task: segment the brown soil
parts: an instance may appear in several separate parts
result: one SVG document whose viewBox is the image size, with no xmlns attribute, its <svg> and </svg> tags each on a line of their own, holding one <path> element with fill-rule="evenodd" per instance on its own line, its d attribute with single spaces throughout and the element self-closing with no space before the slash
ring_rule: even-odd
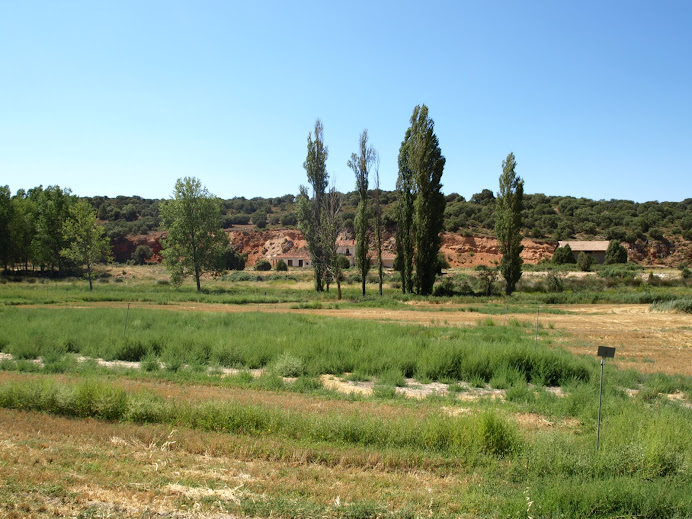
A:
<svg viewBox="0 0 692 519">
<path fill-rule="evenodd" d="M 259 259 L 288 252 L 306 246 L 305 238 L 300 231 L 293 229 L 284 229 L 258 230 L 252 226 L 237 226 L 228 231 L 231 243 L 238 251 L 247 255 L 247 266 L 253 266 Z M 479 265 L 492 265 L 500 261 L 497 241 L 494 237 L 466 236 L 450 232 L 441 232 L 441 250 L 451 267 L 473 267 Z M 665 240 L 648 242 L 640 241 L 630 245 L 626 244 L 630 261 L 646 265 L 667 266 L 677 266 L 684 261 L 692 262 L 692 243 L 678 238 L 670 238 Z M 151 262 L 160 262 L 161 239 L 165 237 L 165 231 L 158 231 L 145 235 L 129 236 L 119 240 L 114 244 L 114 257 L 117 262 L 127 262 L 138 245 L 147 245 L 155 252 Z M 532 264 L 551 257 L 556 247 L 556 243 L 545 240 L 535 240 L 526 238 L 521 241 L 524 249 L 521 255 L 525 263 Z M 393 236 L 385 234 L 384 249 L 389 252 L 395 252 L 395 242 Z M 340 239 L 348 238 L 343 235 Z"/>
</svg>

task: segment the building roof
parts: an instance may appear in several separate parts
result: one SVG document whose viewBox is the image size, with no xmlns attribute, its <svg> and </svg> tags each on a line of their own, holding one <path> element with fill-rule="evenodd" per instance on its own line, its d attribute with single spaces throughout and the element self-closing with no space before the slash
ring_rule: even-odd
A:
<svg viewBox="0 0 692 519">
<path fill-rule="evenodd" d="M 309 251 L 305 248 L 300 248 L 298 249 L 294 249 L 285 253 L 277 255 L 270 256 L 270 259 L 310 259 Z"/>
<path fill-rule="evenodd" d="M 353 247 L 357 244 L 355 240 L 338 240 L 336 243 L 337 247 Z"/>
<path fill-rule="evenodd" d="M 605 252 L 609 245 L 609 241 L 593 241 L 578 240 L 574 241 L 558 241 L 560 247 L 564 247 L 568 244 L 572 250 L 578 252 L 582 251 L 587 252 Z"/>
</svg>

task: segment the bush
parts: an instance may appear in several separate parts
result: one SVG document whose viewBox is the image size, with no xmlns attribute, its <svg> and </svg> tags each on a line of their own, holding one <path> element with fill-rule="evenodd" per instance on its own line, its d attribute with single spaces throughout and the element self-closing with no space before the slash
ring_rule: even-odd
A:
<svg viewBox="0 0 692 519">
<path fill-rule="evenodd" d="M 627 263 L 627 253 L 626 249 L 622 246 L 618 240 L 611 240 L 605 254 L 605 259 L 604 264 L 608 265 L 615 264 L 622 264 Z"/>
<path fill-rule="evenodd" d="M 284 261 L 283 259 L 279 259 L 276 264 L 275 270 L 278 271 L 287 271 L 288 269 L 287 265 Z"/>
<path fill-rule="evenodd" d="M 577 259 L 577 265 L 580 271 L 585 272 L 589 272 L 594 261 L 594 257 L 587 253 L 582 251 L 579 255 Z"/>
<path fill-rule="evenodd" d="M 564 264 L 575 264 L 576 262 L 571 248 L 568 244 L 563 247 L 558 247 L 555 251 L 552 258 L 552 262 L 559 265 Z"/>
<path fill-rule="evenodd" d="M 151 248 L 146 245 L 139 245 L 132 254 L 131 258 L 135 264 L 142 265 L 153 256 L 153 252 Z"/>
<path fill-rule="evenodd" d="M 649 236 L 654 240 L 663 240 L 664 238 L 663 232 L 659 229 L 657 228 L 653 228 L 649 230 Z"/>
<path fill-rule="evenodd" d="M 304 365 L 301 359 L 289 353 L 285 352 L 276 358 L 271 367 L 272 372 L 282 377 L 298 377 L 304 374 Z"/>
<path fill-rule="evenodd" d="M 500 457 L 504 457 L 518 450 L 519 443 L 517 431 L 505 420 L 498 417 L 493 411 L 487 411 L 480 416 L 478 426 L 478 437 L 482 450 L 489 454 Z"/>
<path fill-rule="evenodd" d="M 265 259 L 260 259 L 255 265 L 255 270 L 258 271 L 269 271 L 271 270 L 271 266 L 270 262 Z"/>
<path fill-rule="evenodd" d="M 235 215 L 230 215 L 228 219 L 231 225 L 245 225 L 249 224 L 250 220 L 250 216 L 245 214 L 233 214 Z"/>
<path fill-rule="evenodd" d="M 247 255 L 241 254 L 232 246 L 228 246 L 219 256 L 217 259 L 217 266 L 222 270 L 243 270 L 245 267 Z"/>
<path fill-rule="evenodd" d="M 256 211 L 252 219 L 255 226 L 260 229 L 264 229 L 266 227 L 267 223 L 267 216 L 266 212 L 262 211 Z"/>
<path fill-rule="evenodd" d="M 287 226 L 295 226 L 297 223 L 297 217 L 295 213 L 289 213 L 282 216 L 281 221 L 282 225 Z"/>
<path fill-rule="evenodd" d="M 338 255 L 337 260 L 339 267 L 343 270 L 348 270 L 351 266 L 350 260 L 345 256 L 343 255 Z"/>
</svg>

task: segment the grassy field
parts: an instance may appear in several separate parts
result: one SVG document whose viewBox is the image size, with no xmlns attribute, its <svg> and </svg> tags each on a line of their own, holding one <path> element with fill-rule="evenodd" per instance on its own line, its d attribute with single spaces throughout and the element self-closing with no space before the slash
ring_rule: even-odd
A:
<svg viewBox="0 0 692 519">
<path fill-rule="evenodd" d="M 358 286 L 346 287 L 346 300 L 337 303 L 333 294 L 315 297 L 304 278 L 210 282 L 205 294 L 164 284 L 158 274 L 141 269 L 117 282 L 98 284 L 93 294 L 83 290 L 83 281 L 11 282 L 0 286 L 0 517 L 283 517 L 287 518 L 542 517 L 687 517 L 692 515 L 692 378 L 667 369 L 643 371 L 606 364 L 600 451 L 595 451 L 600 367 L 591 348 L 568 347 L 592 338 L 577 336 L 567 324 L 581 319 L 591 323 L 614 321 L 613 307 L 551 306 L 535 337 L 534 302 L 524 294 L 510 301 L 455 297 L 438 300 L 403 298 L 390 286 L 384 299 L 357 297 Z M 660 318 L 672 323 L 671 342 L 689 318 L 677 304 L 659 305 L 658 311 L 646 311 L 653 328 Z M 663 302 L 688 297 L 685 287 L 649 287 Z M 325 376 L 368 391 L 346 393 L 325 383 Z M 435 387 L 422 398 L 407 398 L 405 389 Z M 638 289 L 620 286 L 620 298 Z"/>
</svg>

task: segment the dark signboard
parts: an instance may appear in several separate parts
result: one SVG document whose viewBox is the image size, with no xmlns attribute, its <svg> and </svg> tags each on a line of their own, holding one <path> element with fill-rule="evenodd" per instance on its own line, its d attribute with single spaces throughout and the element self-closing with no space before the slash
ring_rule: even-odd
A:
<svg viewBox="0 0 692 519">
<path fill-rule="evenodd" d="M 614 358 L 616 348 L 614 347 L 598 346 L 597 356 L 605 358 Z"/>
</svg>

